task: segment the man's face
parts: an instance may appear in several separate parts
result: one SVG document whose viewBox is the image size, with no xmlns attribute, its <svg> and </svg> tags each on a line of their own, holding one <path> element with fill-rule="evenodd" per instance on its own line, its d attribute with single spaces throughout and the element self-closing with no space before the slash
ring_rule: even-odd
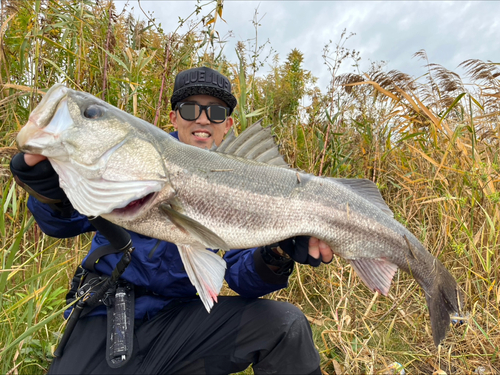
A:
<svg viewBox="0 0 500 375">
<path fill-rule="evenodd" d="M 229 130 L 233 124 L 233 120 L 230 116 L 222 123 L 212 123 L 208 118 L 205 110 L 203 110 L 199 118 L 193 121 L 189 121 L 184 119 L 180 116 L 179 111 L 174 111 L 170 112 L 170 119 L 174 127 L 178 132 L 179 140 L 184 143 L 198 147 L 210 149 L 214 143 L 219 146 L 222 141 L 224 136 Z M 227 107 L 227 104 L 221 100 L 208 95 L 193 95 L 181 101 L 195 103 L 202 105 L 221 105 Z"/>
</svg>

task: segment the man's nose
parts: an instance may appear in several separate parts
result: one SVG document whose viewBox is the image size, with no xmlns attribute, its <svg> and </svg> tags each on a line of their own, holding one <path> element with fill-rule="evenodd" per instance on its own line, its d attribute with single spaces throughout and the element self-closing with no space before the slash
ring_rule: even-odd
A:
<svg viewBox="0 0 500 375">
<path fill-rule="evenodd" d="M 210 120 L 208 119 L 207 110 L 208 109 L 202 109 L 200 115 L 196 121 L 199 124 L 206 125 L 210 124 Z"/>
</svg>

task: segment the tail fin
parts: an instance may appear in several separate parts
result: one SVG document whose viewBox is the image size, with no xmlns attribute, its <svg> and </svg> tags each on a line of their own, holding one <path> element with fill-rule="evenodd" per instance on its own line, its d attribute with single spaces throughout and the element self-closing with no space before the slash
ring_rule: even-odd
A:
<svg viewBox="0 0 500 375">
<path fill-rule="evenodd" d="M 462 299 L 456 282 L 453 277 L 439 261 L 435 258 L 435 269 L 436 275 L 429 289 L 425 290 L 425 294 L 430 316 L 433 337 L 435 345 L 438 346 L 445 337 L 450 325 L 450 314 L 459 313 L 462 307 Z"/>
<path fill-rule="evenodd" d="M 199 246 L 185 245 L 178 245 L 179 252 L 186 271 L 191 282 L 195 287 L 206 309 L 209 313 L 215 301 L 217 303 L 217 297 L 222 287 L 226 266 L 225 261 L 214 253 L 206 249 L 200 244 Z"/>
</svg>

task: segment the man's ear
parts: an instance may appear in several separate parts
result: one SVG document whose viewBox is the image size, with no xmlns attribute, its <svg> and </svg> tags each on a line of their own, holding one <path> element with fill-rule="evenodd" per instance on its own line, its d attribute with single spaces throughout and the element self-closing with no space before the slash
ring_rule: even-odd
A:
<svg viewBox="0 0 500 375">
<path fill-rule="evenodd" d="M 223 134 L 227 134 L 231 127 L 233 126 L 234 122 L 233 118 L 232 117 L 228 117 L 226 120 L 225 129 L 225 133 Z"/>
<path fill-rule="evenodd" d="M 175 111 L 171 111 L 169 114 L 170 120 L 175 129 L 177 130 L 178 128 L 177 120 L 177 116 Z"/>
</svg>

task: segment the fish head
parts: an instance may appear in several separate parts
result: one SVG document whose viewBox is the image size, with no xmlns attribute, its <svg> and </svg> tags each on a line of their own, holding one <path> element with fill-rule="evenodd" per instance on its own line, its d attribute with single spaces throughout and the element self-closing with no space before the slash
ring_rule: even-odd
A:
<svg viewBox="0 0 500 375">
<path fill-rule="evenodd" d="M 97 216 L 133 205 L 135 210 L 129 218 L 133 219 L 144 205 L 136 202 L 146 203 L 168 183 L 168 175 L 160 153 L 160 141 L 170 136 L 158 128 L 99 99 L 90 94 L 73 90 L 59 84 L 51 88 L 30 115 L 28 122 L 21 130 L 16 139 L 19 150 L 27 153 L 40 154 L 47 157 L 58 174 L 61 186 L 74 206 L 80 213 L 90 216 Z"/>
</svg>

